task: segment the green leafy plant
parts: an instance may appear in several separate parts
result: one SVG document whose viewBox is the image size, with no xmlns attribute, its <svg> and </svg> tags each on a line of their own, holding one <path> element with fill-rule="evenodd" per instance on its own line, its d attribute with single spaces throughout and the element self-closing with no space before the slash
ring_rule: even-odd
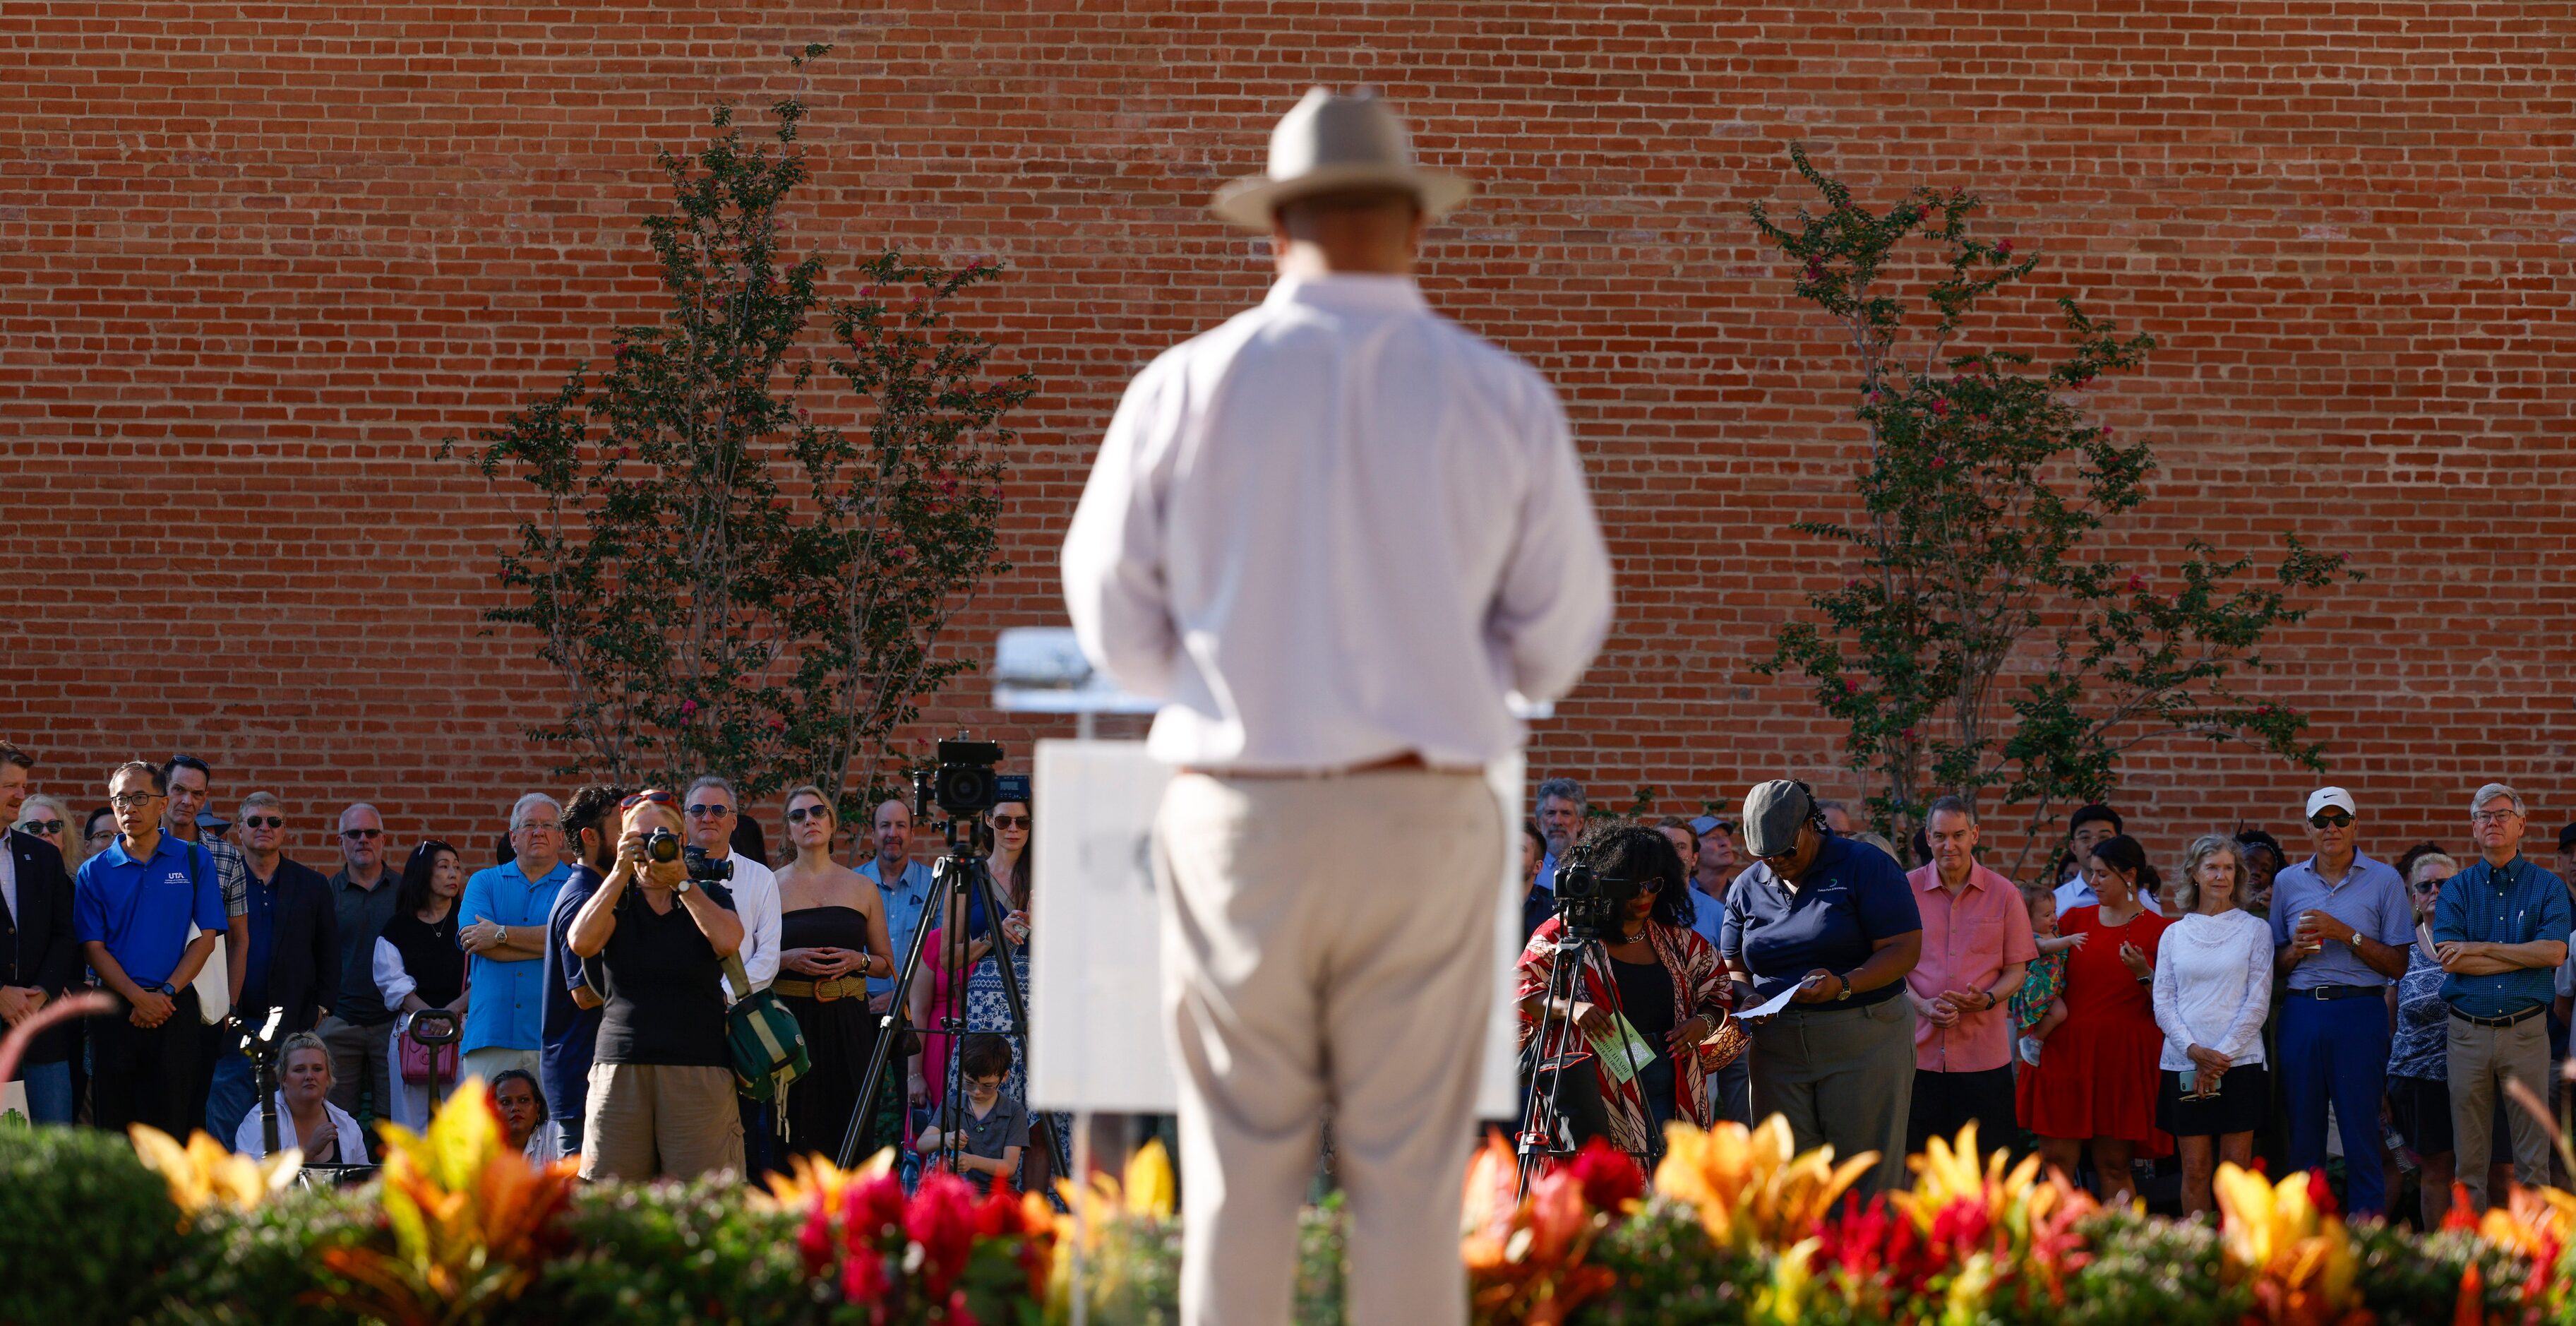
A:
<svg viewBox="0 0 2576 1326">
<path fill-rule="evenodd" d="M 2247 581 L 2252 557 L 2225 555 L 2195 540 L 2165 568 L 2125 565 L 2094 537 L 2148 500 L 2154 453 L 2087 420 L 2080 396 L 2105 375 L 2137 368 L 2153 345 L 2058 299 L 2067 347 L 2052 363 L 2000 347 L 1960 348 L 1981 301 L 2034 272 L 2038 257 L 1971 233 L 1977 196 L 1918 187 L 1883 212 L 1870 209 L 1793 147 L 1793 165 L 1825 203 L 1781 223 L 1756 203 L 1754 225 L 1795 272 L 1795 291 L 1845 331 L 1858 368 L 1852 387 L 1870 453 L 1858 477 L 1859 520 L 1802 522 L 1797 529 L 1847 548 L 1853 571 L 1841 587 L 1809 597 L 1814 616 L 1784 625 L 1761 672 L 1804 674 L 1824 711 L 1848 725 L 1848 764 L 1868 779 L 1870 819 L 1898 842 L 1910 836 L 1931 796 L 1944 792 L 2028 810 L 2024 862 L 2053 811 L 2109 794 L 2121 756 L 2143 743 L 2176 736 L 2247 742 L 2307 768 L 2323 767 L 2304 714 L 2245 693 L 2242 676 L 2268 668 L 2257 648 L 2270 632 L 2306 618 L 2299 597 L 2345 579 L 2343 561 L 2290 537 L 2268 585 Z M 1922 318 L 1897 291 L 1914 277 L 1924 277 Z"/>
<path fill-rule="evenodd" d="M 558 388 L 477 435 L 472 461 L 487 478 L 515 475 L 534 488 L 538 506 L 498 561 L 506 601 L 486 618 L 528 632 L 570 697 L 562 720 L 530 729 L 532 738 L 578 752 L 562 773 L 595 772 L 623 782 L 668 783 L 707 769 L 731 774 L 755 797 L 803 780 L 842 793 L 847 812 L 896 765 L 891 743 L 923 698 L 972 664 L 939 653 L 940 636 L 988 578 L 1007 569 L 997 537 L 1009 413 L 1032 395 L 1032 378 L 990 375 L 991 342 L 949 324 L 952 304 L 1001 270 L 986 260 L 953 269 L 885 252 L 857 267 L 855 298 L 828 298 L 825 257 L 789 254 L 788 203 L 810 173 L 797 133 L 806 107 L 793 97 L 773 104 L 774 145 L 746 144 L 725 106 L 712 113 L 713 137 L 694 155 L 657 153 L 672 209 L 644 220 L 666 305 L 659 321 L 618 329 L 603 373 L 578 364 Z"/>
<path fill-rule="evenodd" d="M 549 1265 L 521 1302 L 530 1320 L 616 1322 L 642 1326 L 679 1326 L 819 1322 L 827 1319 L 832 1296 L 826 1283 L 807 1278 L 796 1243 L 799 1219 L 790 1212 L 743 1200 L 740 1184 L 720 1179 L 650 1186 L 594 1185 L 579 1191 L 563 1225 L 572 1251 Z"/>
<path fill-rule="evenodd" d="M 201 1237 L 190 1242 L 188 1255 L 167 1269 L 165 1282 L 173 1288 L 156 1320 L 160 1326 L 350 1326 L 373 1319 L 343 1305 L 358 1288 L 327 1268 L 326 1253 L 352 1248 L 373 1234 L 379 1219 L 376 1189 L 291 1189 L 249 1210 L 213 1208 L 200 1218 Z"/>
<path fill-rule="evenodd" d="M 194 1226 L 183 1232 L 183 1213 L 172 1203 L 165 1180 L 141 1164 L 126 1136 L 77 1128 L 35 1127 L 0 1119 L 0 1269 L 0 1326 L 76 1326 L 83 1323 L 126 1323 L 148 1315 L 161 1295 L 161 1268 L 185 1260 L 206 1235 Z"/>
</svg>

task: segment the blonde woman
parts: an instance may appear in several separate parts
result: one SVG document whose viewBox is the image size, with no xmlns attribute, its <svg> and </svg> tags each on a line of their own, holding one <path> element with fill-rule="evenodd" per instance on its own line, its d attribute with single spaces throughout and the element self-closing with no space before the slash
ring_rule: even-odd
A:
<svg viewBox="0 0 2576 1326">
<path fill-rule="evenodd" d="M 40 793 L 29 796 L 22 804 L 17 822 L 13 827 L 54 847 L 62 855 L 65 874 L 75 871 L 87 854 L 78 829 L 79 821 L 67 803 L 54 796 Z"/>
<path fill-rule="evenodd" d="M 2213 1210 L 2213 1172 L 2218 1161 L 2251 1166 L 2253 1132 L 2263 1125 L 2269 1090 L 2261 1032 L 2270 1001 L 2273 954 L 2268 925 L 2241 908 L 2248 875 L 2241 845 L 2215 833 L 2199 838 L 2188 847 L 2172 899 L 2184 913 L 2163 935 L 2156 960 L 2153 1001 L 2157 1025 L 2166 1037 L 2159 1063 L 2158 1126 L 2174 1136 L 2183 1172 L 2182 1203 L 2187 1216 Z"/>
<path fill-rule="evenodd" d="M 884 904 L 876 884 L 838 861 L 831 849 L 840 822 L 833 802 L 818 787 L 802 786 L 790 790 L 783 805 L 790 861 L 776 873 L 781 909 L 781 969 L 772 989 L 801 1024 L 812 1066 L 788 1094 L 781 1119 L 782 1154 L 817 1152 L 836 1155 L 854 1109 L 878 1028 L 868 998 L 867 979 L 896 973 Z"/>
</svg>

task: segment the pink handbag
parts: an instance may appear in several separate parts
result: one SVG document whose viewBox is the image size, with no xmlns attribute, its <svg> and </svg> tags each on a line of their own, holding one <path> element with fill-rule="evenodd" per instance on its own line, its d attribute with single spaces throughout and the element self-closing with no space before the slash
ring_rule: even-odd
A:
<svg viewBox="0 0 2576 1326">
<path fill-rule="evenodd" d="M 399 1071 L 406 1084 L 425 1085 L 435 1082 L 453 1084 L 457 1079 L 459 1068 L 458 1040 L 452 1035 L 443 1043 L 434 1046 L 422 1043 L 410 1034 L 410 1023 L 406 1021 L 404 1032 L 399 1038 Z"/>
</svg>

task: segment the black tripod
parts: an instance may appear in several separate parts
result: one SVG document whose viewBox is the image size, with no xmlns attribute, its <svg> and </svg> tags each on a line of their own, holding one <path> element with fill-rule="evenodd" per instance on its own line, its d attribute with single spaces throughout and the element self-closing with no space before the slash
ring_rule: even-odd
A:
<svg viewBox="0 0 2576 1326">
<path fill-rule="evenodd" d="M 1568 878 L 1574 871 L 1590 872 L 1582 866 L 1560 868 L 1558 885 L 1563 925 L 1531 1045 L 1517 1147 L 1520 1192 L 1526 1193 L 1542 1162 L 1571 1159 L 1588 1138 L 1609 1135 L 1608 1105 L 1600 1097 L 1589 1040 L 1574 1023 L 1570 1012 L 1582 989 L 1580 975 L 1586 965 L 1597 969 L 1608 997 L 1608 1012 L 1624 1026 L 1620 992 L 1608 958 L 1605 938 L 1611 909 L 1586 903 L 1597 895 L 1597 887 Z M 1661 1157 L 1661 1137 L 1649 1136 L 1647 1153 L 1635 1157 L 1649 1175 Z M 1617 1045 L 1632 1078 L 1644 1072 L 1623 1032 Z"/>
<path fill-rule="evenodd" d="M 982 820 L 950 810 L 950 817 L 940 823 L 947 852 L 934 864 L 932 889 L 892 990 L 892 1003 L 880 1018 L 878 1034 L 836 1162 L 845 1170 L 855 1164 L 895 1047 L 909 1033 L 934 1030 L 947 1036 L 953 1060 L 967 1031 L 964 1004 L 970 938 L 963 908 L 951 924 L 950 905 L 960 896 L 982 900 L 1012 1024 L 1024 1047 L 1030 1040 L 1030 1022 L 1017 975 L 1018 950 L 1000 922 L 1009 909 L 989 871 L 990 829 Z M 914 1027 L 909 1021 L 908 996 L 920 969 L 933 917 L 941 923 L 943 970 L 949 973 L 954 995 L 937 1028 Z M 953 1171 L 963 1150 L 966 1113 L 963 1070 L 943 1073 L 938 1115 L 950 1125 L 942 1130 L 939 1151 Z M 1065 1140 L 1048 1130 L 1058 1176 L 1066 1173 Z M 916 816 L 927 819 L 930 805 L 927 781 L 916 781 Z"/>
</svg>

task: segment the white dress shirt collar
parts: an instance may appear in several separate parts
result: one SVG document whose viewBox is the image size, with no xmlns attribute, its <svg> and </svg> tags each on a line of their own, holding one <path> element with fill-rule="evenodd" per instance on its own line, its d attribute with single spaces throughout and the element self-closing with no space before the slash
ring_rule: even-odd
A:
<svg viewBox="0 0 2576 1326">
<path fill-rule="evenodd" d="M 1265 307 L 1280 308 L 1295 305 L 1344 310 L 1389 312 L 1428 311 L 1428 306 L 1412 276 L 1365 273 L 1333 273 L 1282 277 L 1274 284 L 1264 301 Z"/>
</svg>

